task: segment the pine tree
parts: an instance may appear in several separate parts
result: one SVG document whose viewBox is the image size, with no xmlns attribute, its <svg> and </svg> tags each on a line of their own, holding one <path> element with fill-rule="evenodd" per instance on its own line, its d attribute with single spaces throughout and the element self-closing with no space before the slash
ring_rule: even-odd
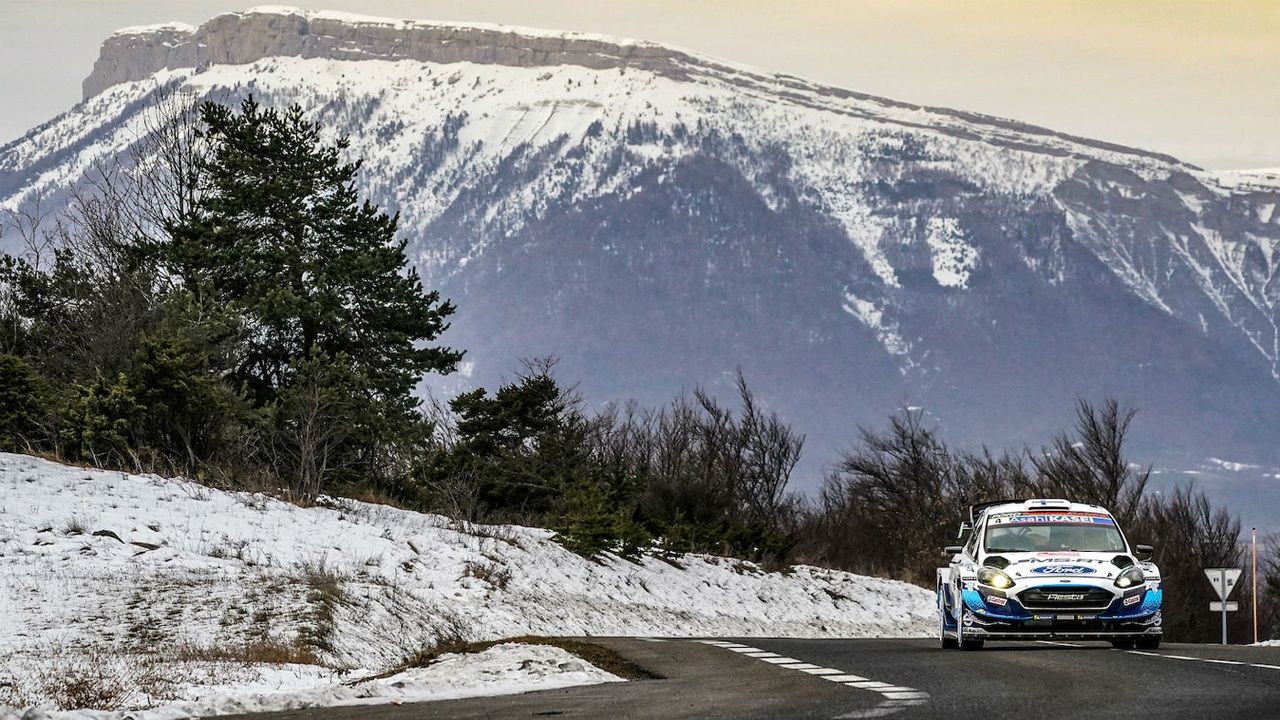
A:
<svg viewBox="0 0 1280 720">
<path fill-rule="evenodd" d="M 399 219 L 360 199 L 355 185 L 361 162 L 343 162 L 347 139 L 325 142 L 319 126 L 306 120 L 298 105 L 282 111 L 261 107 L 250 96 L 237 110 L 211 102 L 201 105 L 200 116 L 210 151 L 200 163 L 201 186 L 191 211 L 167 228 L 172 241 L 160 251 L 168 270 L 200 304 L 226 307 L 238 315 L 242 329 L 227 376 L 253 406 L 275 419 L 270 462 L 284 475 L 294 474 L 307 495 L 315 490 L 314 454 L 297 451 L 298 427 L 306 427 L 308 437 L 325 437 L 326 478 L 341 480 L 378 479 L 383 461 L 427 431 L 413 390 L 426 372 L 452 373 L 463 353 L 431 344 L 446 330 L 455 306 L 424 289 L 418 273 L 408 265 L 404 240 L 396 238 Z M 309 413 L 306 424 L 294 417 L 302 398 L 325 398 L 325 408 L 341 407 L 341 412 Z M 343 378 L 343 387 L 327 389 L 317 385 L 317 378 Z"/>
<path fill-rule="evenodd" d="M 44 423 L 49 413 L 50 399 L 44 383 L 31 365 L 21 358 L 13 355 L 0 353 L 0 451 L 15 451 L 38 445 L 44 438 Z"/>
<path fill-rule="evenodd" d="M 315 357 L 346 358 L 356 372 L 368 378 L 370 394 L 402 407 L 425 372 L 451 373 L 463 354 L 447 347 L 427 346 L 446 330 L 454 306 L 434 292 L 425 292 L 417 272 L 408 267 L 404 240 L 396 239 L 399 215 L 388 215 L 358 196 L 355 183 L 362 163 L 342 161 L 346 138 L 326 144 L 317 125 L 307 121 L 298 105 L 283 111 L 263 108 L 250 97 L 236 110 L 208 101 L 199 111 L 211 152 L 201 167 L 204 186 L 191 213 L 169 230 L 173 240 L 168 253 L 171 268 L 192 293 L 237 308 L 245 317 L 247 331 L 234 373 L 257 404 L 267 406 L 303 364 Z"/>
</svg>

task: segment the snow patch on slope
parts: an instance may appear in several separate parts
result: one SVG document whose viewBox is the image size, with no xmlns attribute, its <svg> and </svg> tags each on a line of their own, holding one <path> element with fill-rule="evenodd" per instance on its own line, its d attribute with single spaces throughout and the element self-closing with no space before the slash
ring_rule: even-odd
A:
<svg viewBox="0 0 1280 720">
<path fill-rule="evenodd" d="M 873 331 L 883 348 L 892 355 L 904 357 L 910 360 L 911 345 L 901 337 L 897 323 L 886 320 L 884 310 L 878 307 L 871 301 L 865 300 L 846 290 L 843 309 Z"/>
<path fill-rule="evenodd" d="M 978 250 L 967 242 L 957 220 L 953 218 L 935 218 L 929 218 L 927 226 L 927 242 L 931 251 L 933 276 L 940 286 L 951 288 L 966 288 L 969 277 L 976 264 L 978 257 Z"/>
<path fill-rule="evenodd" d="M 634 562 L 609 555 L 592 562 L 566 550 L 545 530 L 512 526 L 477 526 L 378 505 L 339 499 L 305 509 L 259 494 L 223 492 L 180 480 L 71 467 L 23 455 L 0 454 L 0 677 L 62 649 L 79 657 L 141 658 L 171 648 L 238 648 L 257 642 L 313 647 L 326 668 L 284 668 L 299 676 L 283 687 L 331 683 L 333 669 L 361 673 L 387 669 L 453 630 L 475 640 L 534 635 L 892 637 L 928 635 L 933 623 L 933 593 L 913 585 L 801 565 L 786 573 L 768 573 L 752 563 L 707 556 L 643 557 Z M 195 671 L 193 685 L 228 687 L 281 680 L 279 670 L 262 669 L 228 678 Z"/>
</svg>

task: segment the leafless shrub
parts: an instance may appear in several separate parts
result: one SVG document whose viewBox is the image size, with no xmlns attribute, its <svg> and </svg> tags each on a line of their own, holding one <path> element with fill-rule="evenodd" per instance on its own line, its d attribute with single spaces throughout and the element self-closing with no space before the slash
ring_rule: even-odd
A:
<svg viewBox="0 0 1280 720">
<path fill-rule="evenodd" d="M 87 521 L 77 516 L 74 516 L 66 521 L 62 528 L 63 535 L 72 536 L 83 535 L 89 532 L 89 525 Z"/>
<path fill-rule="evenodd" d="M 1219 619 L 1204 610 L 1208 603 L 1218 598 L 1204 578 L 1202 569 L 1213 567 L 1243 567 L 1243 549 L 1239 543 L 1241 529 L 1239 521 L 1222 508 L 1215 508 L 1204 494 L 1189 487 L 1181 487 L 1167 493 L 1147 497 L 1140 508 L 1139 515 L 1126 531 L 1131 541 L 1154 544 L 1164 585 L 1172 590 L 1163 595 L 1163 612 L 1166 637 L 1182 641 L 1207 642 L 1218 638 L 1220 631 Z M 1237 627 L 1236 637 L 1244 637 L 1248 613 L 1235 613 L 1231 620 Z"/>
<path fill-rule="evenodd" d="M 496 590 L 505 590 L 512 578 L 512 574 L 509 569 L 493 562 L 466 561 L 464 571 L 464 577 L 472 577 L 488 584 Z"/>
</svg>

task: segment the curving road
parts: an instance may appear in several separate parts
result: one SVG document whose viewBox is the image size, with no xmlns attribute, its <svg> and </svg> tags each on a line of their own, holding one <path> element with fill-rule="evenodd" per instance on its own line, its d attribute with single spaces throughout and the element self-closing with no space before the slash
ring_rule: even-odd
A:
<svg viewBox="0 0 1280 720">
<path fill-rule="evenodd" d="M 1170 644 L 1153 653 L 1116 650 L 1103 643 L 991 643 L 981 652 L 942 651 L 932 640 L 828 640 L 751 638 L 732 640 L 684 640 L 596 639 L 663 678 L 518 695 L 409 705 L 319 709 L 251 716 L 258 720 L 406 720 L 430 718 L 716 718 L 974 718 L 1093 718 L 1280 718 L 1280 648 Z"/>
</svg>

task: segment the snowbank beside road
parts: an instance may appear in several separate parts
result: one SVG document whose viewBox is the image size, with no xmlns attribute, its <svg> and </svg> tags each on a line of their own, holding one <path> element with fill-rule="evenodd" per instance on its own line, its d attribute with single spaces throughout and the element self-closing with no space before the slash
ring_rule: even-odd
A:
<svg viewBox="0 0 1280 720">
<path fill-rule="evenodd" d="M 933 593 L 908 584 L 807 567 L 771 574 L 750 563 L 707 556 L 587 560 L 565 550 L 544 530 L 510 526 L 471 526 L 440 517 L 341 499 L 323 507 L 300 508 L 263 495 L 218 491 L 184 481 L 76 468 L 21 455 L 0 454 L 0 656 L 3 669 L 72 652 L 67 668 L 86 657 L 151 657 L 164 653 L 203 670 L 190 683 L 167 686 L 121 680 L 128 690 L 127 708 L 191 699 L 191 687 L 236 686 L 261 681 L 260 669 L 299 660 L 356 672 L 386 669 L 445 635 L 477 640 L 525 635 L 803 636 L 892 637 L 927 635 L 932 629 Z M 218 678 L 213 670 L 240 651 L 247 677 Z M 311 667 L 295 675 L 333 675 Z"/>
<path fill-rule="evenodd" d="M 428 667 L 410 669 L 385 678 L 356 683 L 338 683 L 331 672 L 311 666 L 287 666 L 259 669 L 253 682 L 214 688 L 188 687 L 191 698 L 150 710 L 136 711 L 97 711 L 33 712 L 41 720 L 168 720 L 316 707 L 415 702 L 517 693 L 623 680 L 553 646 L 505 643 L 474 654 L 445 655 Z M 11 717 L 36 720 L 17 713 L 11 713 Z M 0 708 L 0 720 L 8 720 L 4 710 Z"/>
</svg>

